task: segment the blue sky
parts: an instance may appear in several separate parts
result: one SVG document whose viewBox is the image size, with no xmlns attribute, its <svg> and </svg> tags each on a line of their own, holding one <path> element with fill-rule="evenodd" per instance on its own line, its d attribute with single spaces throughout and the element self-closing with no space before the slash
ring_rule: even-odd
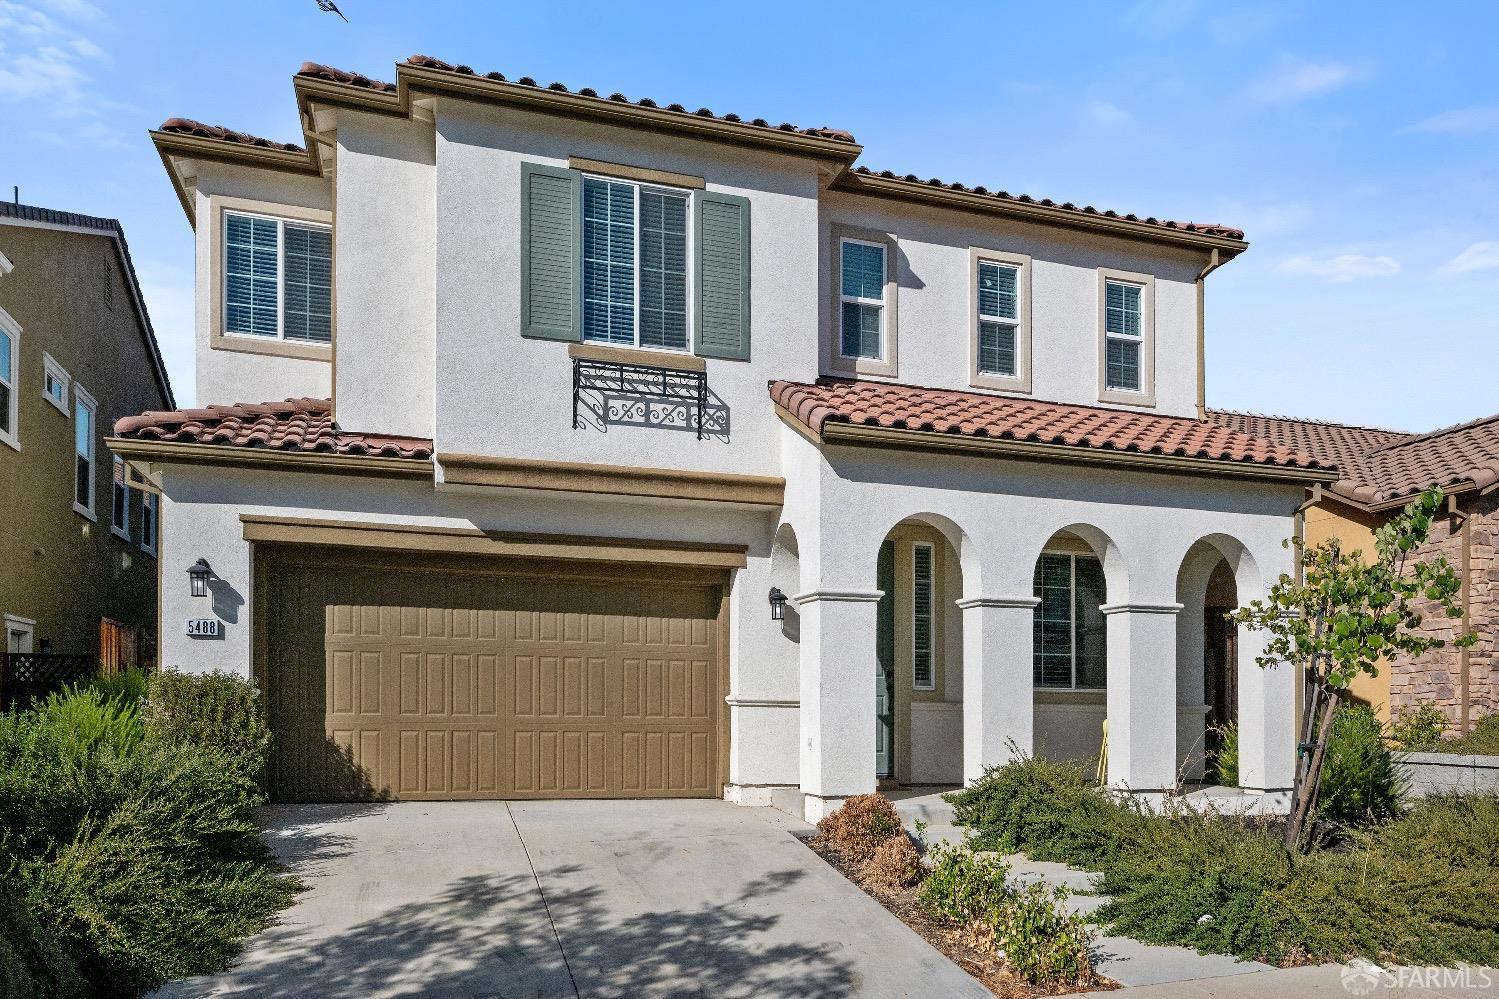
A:
<svg viewBox="0 0 1499 999">
<path fill-rule="evenodd" d="M 70 0 L 0 0 L 0 191 L 19 184 L 23 202 L 120 218 L 125 225 L 180 400 L 191 401 L 191 233 L 145 132 L 169 116 L 187 116 L 284 140 L 301 141 L 289 77 L 307 59 L 392 80 L 394 63 L 415 52 L 507 73 L 808 125 L 847 127 L 866 146 L 865 165 L 1150 215 L 1227 223 L 1247 229 L 1250 251 L 1208 279 L 1208 392 L 1211 405 L 1422 430 L 1499 411 L 1499 89 L 1492 85 L 1499 4 L 1451 2 L 1442 5 L 1343 3 L 1238 5 L 1180 0 L 1153 3 L 889 5 L 769 4 L 542 5 L 339 1 L 351 23 L 317 10 L 314 0 L 117 4 Z"/>
</svg>

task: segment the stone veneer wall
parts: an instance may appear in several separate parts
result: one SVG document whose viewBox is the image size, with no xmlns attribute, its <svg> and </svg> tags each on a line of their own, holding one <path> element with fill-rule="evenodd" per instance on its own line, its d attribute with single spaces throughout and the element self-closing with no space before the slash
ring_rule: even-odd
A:
<svg viewBox="0 0 1499 999">
<path fill-rule="evenodd" d="M 1471 625 L 1478 634 L 1478 643 L 1469 650 L 1469 723 L 1499 709 L 1499 636 L 1495 636 L 1499 623 L 1499 492 L 1463 504 L 1462 508 L 1470 515 L 1470 603 Z M 1397 662 L 1390 676 L 1391 714 L 1397 717 L 1401 710 L 1427 701 L 1442 707 L 1450 721 L 1449 734 L 1457 734 L 1461 716 L 1461 650 L 1450 646 L 1430 651 L 1419 659 Z M 1422 558 L 1444 555 L 1455 570 L 1462 572 L 1462 528 L 1449 518 L 1439 517 L 1433 522 L 1430 541 L 1419 551 Z M 1418 604 L 1424 618 L 1424 631 L 1451 641 L 1461 630 L 1462 620 L 1443 617 L 1435 606 L 1424 601 Z"/>
</svg>

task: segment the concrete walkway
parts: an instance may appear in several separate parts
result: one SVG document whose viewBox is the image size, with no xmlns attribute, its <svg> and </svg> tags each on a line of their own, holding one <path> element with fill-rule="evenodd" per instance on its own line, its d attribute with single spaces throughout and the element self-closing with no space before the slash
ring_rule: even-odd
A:
<svg viewBox="0 0 1499 999">
<path fill-rule="evenodd" d="M 1103 934 L 1097 938 L 1093 958 L 1098 973 L 1128 987 L 1246 975 L 1273 970 L 1266 963 L 1240 961 L 1230 956 L 1200 954 L 1189 948 L 1143 944 L 1130 938 Z M 927 842 L 961 843 L 967 831 L 953 823 L 953 809 L 940 795 L 951 788 L 916 788 L 901 788 L 890 794 L 908 828 L 918 820 L 926 823 Z M 1032 861 L 1021 854 L 1006 858 L 1012 865 L 1012 877 L 1028 883 L 1037 881 L 1068 888 L 1070 895 L 1067 904 L 1071 911 L 1090 914 L 1107 902 L 1107 896 L 1092 894 L 1096 875 L 1057 863 Z"/>
<path fill-rule="evenodd" d="M 443 996 L 461 997 L 586 996 L 988 997 L 989 992 L 790 835 L 806 825 L 770 809 L 741 808 L 718 801 L 575 801 L 293 806 L 268 808 L 268 841 L 308 887 L 277 926 L 253 939 L 230 973 L 170 985 L 162 996 L 324 997 Z"/>
</svg>

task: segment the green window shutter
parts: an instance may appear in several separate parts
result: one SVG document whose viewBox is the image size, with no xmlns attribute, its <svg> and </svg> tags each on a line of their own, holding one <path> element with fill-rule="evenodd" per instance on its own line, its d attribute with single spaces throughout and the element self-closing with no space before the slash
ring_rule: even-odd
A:
<svg viewBox="0 0 1499 999">
<path fill-rule="evenodd" d="M 695 198 L 697 271 L 695 284 L 696 302 L 696 324 L 695 351 L 699 356 L 744 360 L 750 357 L 750 207 L 747 198 L 699 190 Z"/>
<path fill-rule="evenodd" d="M 523 163 L 521 217 L 521 335 L 534 338 L 580 341 L 581 174 L 573 170 Z"/>
</svg>

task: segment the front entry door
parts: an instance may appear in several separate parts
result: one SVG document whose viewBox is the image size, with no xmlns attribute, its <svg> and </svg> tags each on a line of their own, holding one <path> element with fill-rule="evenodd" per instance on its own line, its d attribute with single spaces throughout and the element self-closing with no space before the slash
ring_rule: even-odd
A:
<svg viewBox="0 0 1499 999">
<path fill-rule="evenodd" d="M 878 777 L 892 777 L 894 773 L 894 604 L 894 542 L 886 540 L 880 548 L 877 571 L 877 586 L 882 591 L 877 610 L 876 732 L 876 764 Z"/>
</svg>

